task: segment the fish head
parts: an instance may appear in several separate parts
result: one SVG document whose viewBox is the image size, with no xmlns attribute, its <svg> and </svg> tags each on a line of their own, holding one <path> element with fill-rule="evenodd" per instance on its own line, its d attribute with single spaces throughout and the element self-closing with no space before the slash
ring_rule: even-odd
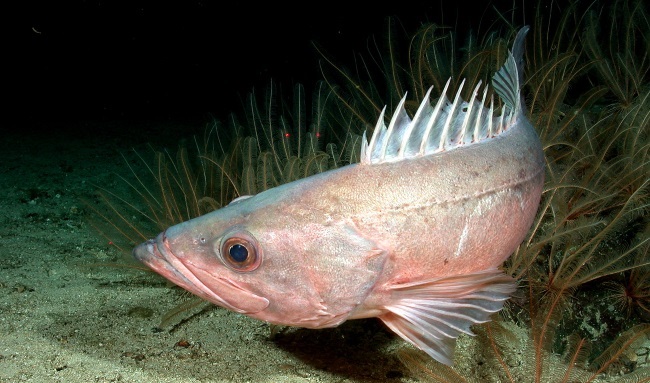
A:
<svg viewBox="0 0 650 383">
<path fill-rule="evenodd" d="M 316 219 L 304 220 L 305 210 L 296 210 L 295 204 L 282 197 L 284 188 L 278 187 L 245 199 L 238 200 L 219 210 L 168 228 L 155 238 L 135 247 L 133 256 L 174 283 L 202 298 L 233 311 L 272 323 L 312 328 L 337 326 L 347 318 L 369 293 L 383 265 L 385 252 L 356 232 L 352 226 L 344 222 L 333 223 Z"/>
</svg>

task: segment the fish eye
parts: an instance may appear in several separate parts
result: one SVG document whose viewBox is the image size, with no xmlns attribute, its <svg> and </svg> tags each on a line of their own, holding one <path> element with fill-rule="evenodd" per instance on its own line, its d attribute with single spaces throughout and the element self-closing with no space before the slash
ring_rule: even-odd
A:
<svg viewBox="0 0 650 383">
<path fill-rule="evenodd" d="M 230 257 L 233 261 L 238 263 L 242 263 L 247 261 L 249 257 L 249 253 L 247 247 L 240 243 L 236 243 L 228 248 L 228 252 Z"/>
<path fill-rule="evenodd" d="M 246 232 L 237 232 L 226 236 L 222 239 L 220 249 L 220 254 L 224 264 L 235 271 L 246 272 L 255 270 L 261 264 L 261 254 L 258 253 L 258 248 L 257 243 L 253 237 Z"/>
</svg>

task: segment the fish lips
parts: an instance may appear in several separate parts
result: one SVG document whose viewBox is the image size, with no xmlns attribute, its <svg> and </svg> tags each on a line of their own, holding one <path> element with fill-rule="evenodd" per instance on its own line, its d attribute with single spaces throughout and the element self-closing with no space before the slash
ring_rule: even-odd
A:
<svg viewBox="0 0 650 383">
<path fill-rule="evenodd" d="M 156 239 L 149 240 L 135 247 L 132 253 L 135 258 L 149 267 L 157 273 L 179 286 L 208 301 L 233 311 L 244 314 L 254 314 L 263 310 L 269 306 L 269 302 L 266 298 L 259 296 L 240 286 L 236 282 L 229 278 L 216 275 L 208 270 L 197 268 L 194 264 L 191 270 L 177 257 L 173 253 L 166 240 L 166 232 L 162 232 Z"/>
</svg>

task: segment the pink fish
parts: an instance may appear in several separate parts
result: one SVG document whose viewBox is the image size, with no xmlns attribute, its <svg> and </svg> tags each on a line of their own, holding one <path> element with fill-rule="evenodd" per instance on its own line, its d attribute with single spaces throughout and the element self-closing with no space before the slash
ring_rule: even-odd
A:
<svg viewBox="0 0 650 383">
<path fill-rule="evenodd" d="M 529 27 L 524 27 L 518 34 L 504 66 L 493 76 L 493 85 L 504 106 L 497 117 L 484 89 L 479 96 L 480 82 L 468 102 L 461 99 L 459 90 L 451 103 L 445 96 L 449 82 L 433 107 L 428 101 L 430 90 L 412 119 L 406 113 L 403 99 L 386 128 L 383 111 L 370 141 L 363 139 L 360 162 L 269 189 L 254 196 L 240 197 L 221 209 L 174 226 L 134 249 L 135 257 L 172 282 L 205 299 L 226 308 L 274 324 L 314 328 L 334 327 L 350 319 L 378 317 L 394 332 L 442 363 L 452 364 L 455 342 L 460 333 L 472 334 L 469 326 L 488 321 L 515 289 L 515 280 L 498 269 L 525 238 L 537 211 L 543 187 L 545 162 L 540 140 L 526 117 L 520 93 L 524 39 Z"/>
</svg>

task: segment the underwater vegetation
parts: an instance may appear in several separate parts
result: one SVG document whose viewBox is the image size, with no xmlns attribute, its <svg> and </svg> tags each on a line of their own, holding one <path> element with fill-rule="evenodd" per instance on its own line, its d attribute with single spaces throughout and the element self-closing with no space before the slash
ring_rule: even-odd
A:
<svg viewBox="0 0 650 383">
<path fill-rule="evenodd" d="M 433 361 L 423 353 L 405 346 L 397 356 L 420 380 L 436 382 L 601 382 L 650 382 L 650 222 L 647 218 L 650 208 L 650 15 L 643 0 L 619 0 L 612 2 L 571 2 L 566 6 L 538 7 L 526 47 L 525 104 L 544 145 L 547 167 L 545 188 L 538 214 L 528 237 L 502 268 L 519 281 L 519 289 L 495 321 L 475 327 L 468 362 L 449 367 Z M 98 229 L 127 255 L 132 247 L 169 226 L 222 207 L 238 196 L 256 193 L 290 181 L 358 161 L 361 134 L 372 129 L 384 105 L 391 111 L 408 91 L 407 107 L 412 112 L 431 85 L 440 91 L 449 77 L 454 90 L 464 77 L 469 84 L 488 81 L 504 60 L 519 23 L 514 13 L 498 14 L 499 21 L 459 42 L 452 27 L 424 23 L 412 36 L 403 37 L 398 19 L 388 20 L 385 47 L 375 41 L 368 56 L 358 56 L 353 70 L 346 69 L 326 54 L 326 47 L 314 46 L 321 55 L 324 80 L 316 86 L 309 104 L 302 85 L 295 85 L 291 98 L 282 97 L 278 84 L 271 84 L 262 98 L 253 92 L 248 97 L 241 120 L 233 113 L 225 123 L 214 121 L 202 138 L 196 138 L 173 154 L 152 148 L 150 154 L 135 153 L 140 161 L 128 162 L 130 173 L 122 176 L 134 195 L 124 195 L 100 188 L 95 213 Z M 163 326 L 200 301 L 194 300 L 171 311 Z"/>
</svg>

